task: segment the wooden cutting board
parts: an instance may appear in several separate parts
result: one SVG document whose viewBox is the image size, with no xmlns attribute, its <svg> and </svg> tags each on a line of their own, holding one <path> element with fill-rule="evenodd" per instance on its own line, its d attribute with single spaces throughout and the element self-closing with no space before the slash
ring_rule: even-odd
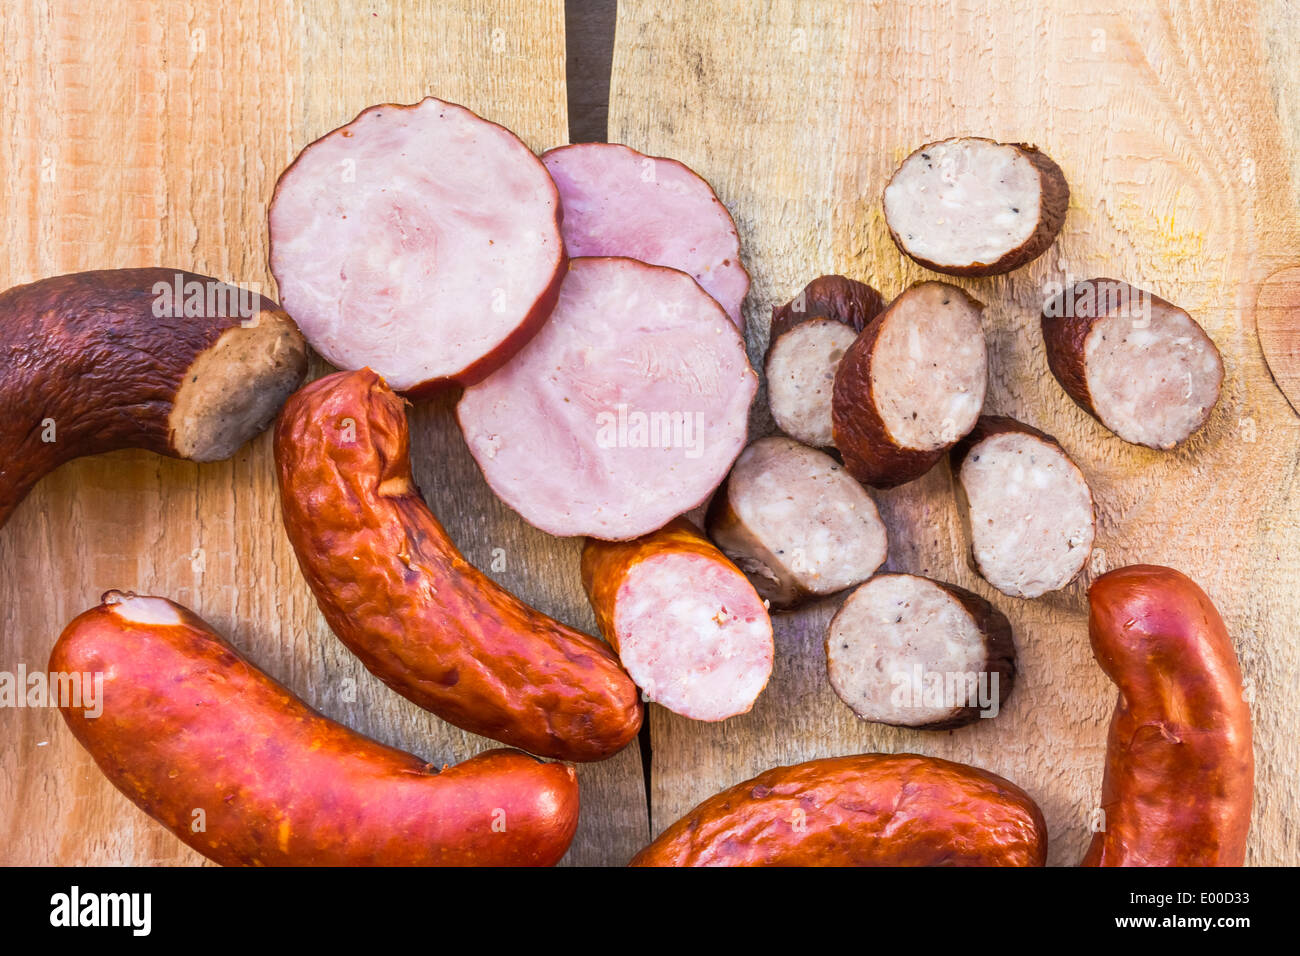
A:
<svg viewBox="0 0 1300 956">
<path fill-rule="evenodd" d="M 301 147 L 375 102 L 412 102 L 431 94 L 459 102 L 511 128 L 537 150 L 567 141 L 562 0 L 395 0 L 391 2 L 140 2 L 32 1 L 8 4 L 1 19 L 5 133 L 0 139 L 0 203 L 8 231 L 0 256 L 0 288 L 63 272 L 162 263 L 273 291 L 266 263 L 265 211 L 275 179 Z M 69 464 L 41 483 L 0 534 L 0 671 L 42 670 L 61 627 L 111 587 L 164 595 L 194 608 L 265 669 L 326 714 L 387 743 L 451 764 L 496 744 L 447 725 L 385 688 L 333 637 L 317 611 L 280 525 L 268 435 L 224 463 L 199 466 L 128 451 Z M 112 789 L 51 709 L 0 709 L 0 864 L 177 864 L 203 861 Z M 577 541 L 558 542 L 528 527 L 493 497 L 468 455 L 446 402 L 413 413 L 414 468 L 421 487 L 467 558 L 538 607 L 590 632 L 595 625 L 579 584 Z M 568 863 L 624 862 L 647 840 L 648 820 L 639 752 L 635 744 L 612 760 L 580 768 L 582 820 Z"/>
<path fill-rule="evenodd" d="M 1083 581 L 1035 602 L 1006 598 L 969 571 L 946 463 L 916 483 L 876 496 L 891 532 L 890 567 L 944 578 L 984 594 L 1008 615 L 1016 630 L 1022 672 L 1008 705 L 997 719 L 949 733 L 909 731 L 862 723 L 833 694 L 826 681 L 822 638 L 834 603 L 777 618 L 778 657 L 773 679 L 752 713 L 717 725 L 694 724 L 652 707 L 652 828 L 657 833 L 701 799 L 773 765 L 830 755 L 872 751 L 916 751 L 973 763 L 1006 775 L 1029 790 L 1046 812 L 1053 864 L 1078 862 L 1100 788 L 1106 728 L 1116 695 L 1089 653 L 1085 586 L 1102 569 L 1140 562 L 1171 564 L 1196 578 L 1221 608 L 1238 648 L 1255 716 L 1257 784 L 1249 863 L 1300 864 L 1300 831 L 1293 824 L 1300 791 L 1300 422 L 1271 380 L 1255 337 L 1253 310 L 1264 278 L 1300 260 L 1300 22 L 1286 4 L 1011 0 L 909 0 L 901 2 L 622 0 L 617 28 L 609 139 L 686 162 L 710 180 L 737 220 L 754 284 L 747 306 L 750 353 L 757 364 L 765 350 L 769 310 L 820 272 L 839 271 L 872 283 L 888 297 L 928 274 L 895 251 L 882 219 L 879 195 L 889 174 L 909 151 L 930 140 L 966 133 L 1039 144 L 1061 165 L 1072 187 L 1071 208 L 1060 240 L 1042 259 L 1008 277 L 958 281 L 985 303 L 992 371 L 987 409 L 1013 415 L 1057 435 L 1090 479 L 1099 509 L 1097 552 Z M 1099 275 L 1117 275 L 1182 305 L 1205 326 L 1225 356 L 1224 395 L 1207 427 L 1180 451 L 1160 453 L 1122 443 L 1073 405 L 1048 373 L 1036 317 L 1052 283 Z M 762 396 L 752 421 L 756 437 L 772 429 Z"/>
</svg>

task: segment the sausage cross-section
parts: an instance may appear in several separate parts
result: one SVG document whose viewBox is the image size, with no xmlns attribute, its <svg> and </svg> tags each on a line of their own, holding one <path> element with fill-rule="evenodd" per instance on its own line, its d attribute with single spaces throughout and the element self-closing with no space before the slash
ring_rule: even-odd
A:
<svg viewBox="0 0 1300 956">
<path fill-rule="evenodd" d="M 1090 555 L 1096 530 L 1092 494 L 1082 473 L 1053 437 L 1006 416 L 981 416 L 974 430 L 951 450 L 951 462 L 975 568 L 992 585 L 1011 597 L 1034 598 L 1066 586 L 1079 574 Z"/>
<path fill-rule="evenodd" d="M 378 104 L 307 146 L 279 178 L 269 207 L 270 263 L 283 302 L 315 350 L 340 369 L 372 367 L 399 391 L 418 397 L 453 383 L 465 385 L 481 380 L 511 357 L 537 332 L 555 304 L 566 258 L 559 225 L 560 207 L 557 189 L 541 162 L 512 132 L 457 105 L 429 97 L 415 105 Z"/>
<path fill-rule="evenodd" d="M 939 461 L 945 451 L 973 428 L 982 409 L 987 383 L 987 351 L 982 325 L 982 304 L 957 287 L 931 280 L 908 288 L 857 337 L 839 364 L 833 388 L 832 411 L 834 442 L 851 474 L 865 484 L 887 488 L 918 478 Z"/>
<path fill-rule="evenodd" d="M 858 333 L 886 307 L 879 293 L 864 283 L 834 274 L 815 278 L 791 302 L 773 308 L 765 367 L 768 402 L 774 420 L 783 433 L 812 448 L 833 446 L 831 406 L 832 387 L 839 362 Z"/>
<path fill-rule="evenodd" d="M 647 698 L 682 716 L 705 721 L 717 721 L 748 712 L 771 675 L 774 651 L 771 620 L 762 601 L 742 572 L 686 520 L 680 517 L 661 530 L 629 542 L 607 542 L 589 538 L 582 555 L 582 580 L 601 630 Z"/>
<path fill-rule="evenodd" d="M 935 730 L 950 729 L 996 716 L 1012 688 L 1016 673 L 1015 647 L 1008 618 L 982 598 L 960 587 L 916 575 L 891 573 L 878 575 L 850 593 L 828 627 L 825 645 L 829 681 L 837 694 L 861 719 L 898 726 Z"/>
<path fill-rule="evenodd" d="M 252 664 L 192 612 L 166 599 L 109 591 L 100 604 L 72 620 L 53 647 L 50 673 L 103 678 L 97 715 L 69 696 L 60 706 L 69 728 L 115 787 L 187 845 L 222 865 L 277 866 L 373 866 L 552 865 L 563 856 L 577 828 L 579 798 L 576 774 L 570 765 L 542 762 L 517 751 L 491 750 L 443 771 L 410 754 L 377 743 L 321 715 Z"/>
<path fill-rule="evenodd" d="M 1224 376 L 1222 357 L 1211 339 L 1188 313 L 1162 298 L 1118 280 L 1098 277 L 1075 284 L 1044 304 L 1041 325 L 1049 367 L 1068 395 L 1082 408 L 1125 441 L 1165 451 L 1182 442 L 1204 425 L 1218 400 Z"/>
<path fill-rule="evenodd" d="M 737 327 L 743 328 L 742 305 L 751 282 L 740 258 L 740 240 L 732 217 L 706 181 L 677 160 L 648 156 L 624 145 L 607 143 L 581 143 L 554 148 L 540 157 L 558 187 L 562 206 L 562 236 L 570 257 L 622 256 L 687 272 L 722 306 Z"/>
<path fill-rule="evenodd" d="M 204 462 L 225 459 L 267 426 L 306 373 L 306 343 L 290 318 L 272 300 L 213 278 L 175 269 L 155 267 L 87 272 L 48 278 L 0 292 L 0 407 L 0 526 L 43 476 L 71 459 L 126 448 L 141 448 L 167 456 Z"/>
<path fill-rule="evenodd" d="M 883 196 L 884 214 L 892 238 L 900 250 L 927 269 L 958 276 L 987 276 L 1010 272 L 1038 257 L 1049 247 L 1064 224 L 1070 193 L 1061 169 L 1045 154 L 1031 145 L 995 142 L 981 137 L 959 137 L 926 144 L 909 155 L 890 179 Z"/>
<path fill-rule="evenodd" d="M 1086 866 L 1241 866 L 1244 862 L 1253 801 L 1254 769 L 1251 717 L 1235 652 L 1223 620 L 1205 592 L 1181 572 L 1165 567 L 1136 564 L 1101 575 L 1090 587 L 1089 635 L 1098 663 L 1119 689 L 1119 695 L 1109 730 L 1100 808 L 1103 816 L 1082 864 Z"/>
<path fill-rule="evenodd" d="M 370 369 L 332 374 L 306 386 L 288 400 L 276 426 L 275 448 L 284 524 L 303 573 L 334 633 L 390 688 L 455 725 L 543 756 L 582 761 L 604 759 L 621 749 L 637 734 L 643 714 L 636 688 L 605 643 L 574 630 L 528 606 L 468 564 L 420 496 L 411 476 L 405 403 Z"/>
<path fill-rule="evenodd" d="M 634 857 L 631 866 L 1042 866 L 1046 857 L 1047 831 L 1041 811 L 1025 791 L 994 773 L 941 759 L 909 754 L 868 754 L 817 760 L 771 770 L 705 800 Z"/>
<path fill-rule="evenodd" d="M 745 571 L 760 594 L 776 609 L 789 609 L 807 600 L 828 596 L 869 578 L 887 559 L 887 531 L 870 496 L 831 456 L 782 436 L 769 436 L 746 447 L 712 501 L 707 516 L 707 531 L 720 548 Z"/>
<path fill-rule="evenodd" d="M 625 540 L 645 535 L 703 503 L 718 485 L 745 444 L 749 409 L 757 389 L 757 378 L 748 361 L 742 336 L 717 303 L 686 273 L 625 258 L 573 258 L 561 290 L 559 304 L 541 332 L 518 356 L 489 379 L 465 391 L 456 409 L 465 440 L 492 490 L 528 522 L 553 535 Z"/>
</svg>

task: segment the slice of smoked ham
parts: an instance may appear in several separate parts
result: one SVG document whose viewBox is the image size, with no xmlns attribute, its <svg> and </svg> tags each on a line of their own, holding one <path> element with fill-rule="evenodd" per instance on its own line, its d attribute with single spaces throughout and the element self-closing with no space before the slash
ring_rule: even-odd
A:
<svg viewBox="0 0 1300 956">
<path fill-rule="evenodd" d="M 314 349 L 337 367 L 355 370 L 369 365 L 396 390 L 418 397 L 448 383 L 474 384 L 503 364 L 536 333 L 554 305 L 566 257 L 559 231 L 559 196 L 543 165 L 513 133 L 463 108 L 431 97 L 411 106 L 377 105 L 306 147 L 279 179 L 270 207 L 270 263 L 284 305 Z"/>
<path fill-rule="evenodd" d="M 741 264 L 739 238 L 732 218 L 707 182 L 679 161 L 648 156 L 620 144 L 586 143 L 554 148 L 541 157 L 558 188 L 563 207 L 563 238 L 570 256 L 625 256 L 687 272 L 720 303 L 737 326 L 743 328 L 741 306 L 749 288 L 749 276 Z"/>
<path fill-rule="evenodd" d="M 494 492 L 531 524 L 554 535 L 624 540 L 647 534 L 704 502 L 722 480 L 746 442 L 748 411 L 757 389 L 757 376 L 749 365 L 741 336 L 718 304 L 685 273 L 628 259 L 611 257 L 572 259 L 554 312 L 539 334 L 504 368 L 464 393 L 456 410 L 466 442 Z"/>
</svg>

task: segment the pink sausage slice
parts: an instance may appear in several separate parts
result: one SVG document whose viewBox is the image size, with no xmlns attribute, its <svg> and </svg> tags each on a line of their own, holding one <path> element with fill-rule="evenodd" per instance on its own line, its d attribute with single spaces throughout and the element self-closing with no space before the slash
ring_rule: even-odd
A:
<svg viewBox="0 0 1300 956">
<path fill-rule="evenodd" d="M 757 390 L 757 377 L 747 360 L 743 340 L 720 306 L 685 273 L 624 258 L 572 259 L 555 311 L 540 333 L 507 366 L 463 394 L 456 410 L 466 442 L 493 491 L 528 522 L 553 535 L 625 540 L 649 533 L 704 502 L 725 476 L 746 442 L 748 410 Z"/>
<path fill-rule="evenodd" d="M 559 230 L 559 196 L 543 165 L 513 133 L 463 108 L 431 97 L 413 106 L 377 105 L 306 147 L 279 179 L 270 207 L 270 262 L 283 304 L 314 348 L 335 366 L 352 371 L 369 365 L 396 390 L 417 397 L 449 383 L 474 384 L 499 367 L 530 339 L 549 315 L 562 280 L 565 253 Z"/>
<path fill-rule="evenodd" d="M 563 209 L 563 238 L 570 256 L 625 256 L 687 272 L 721 304 L 736 325 L 743 328 L 742 304 L 749 287 L 749 277 L 741 262 L 738 233 L 729 213 L 706 181 L 677 160 L 651 157 L 620 144 L 588 143 L 560 147 L 546 152 L 541 158 L 558 187 Z"/>
</svg>

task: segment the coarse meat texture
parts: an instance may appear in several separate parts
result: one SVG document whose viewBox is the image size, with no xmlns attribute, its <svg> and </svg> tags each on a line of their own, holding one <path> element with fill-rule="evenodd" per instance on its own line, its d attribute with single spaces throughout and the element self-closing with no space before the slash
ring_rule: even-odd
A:
<svg viewBox="0 0 1300 956">
<path fill-rule="evenodd" d="M 790 609 L 810 599 L 828 596 L 869 578 L 887 560 L 888 534 L 870 494 L 830 456 L 783 436 L 769 436 L 746 447 L 711 503 L 706 522 L 710 536 L 750 578 L 758 592 L 777 609 Z"/>
<path fill-rule="evenodd" d="M 1072 399 L 1123 440 L 1165 451 L 1186 440 L 1206 423 L 1219 397 L 1225 372 L 1221 356 L 1213 341 L 1190 315 L 1168 301 L 1119 280 L 1100 278 L 1078 283 L 1047 303 L 1041 321 L 1049 367 Z"/>
<path fill-rule="evenodd" d="M 1053 437 L 1005 416 L 982 416 L 975 429 L 951 451 L 951 462 L 974 567 L 992 586 L 1013 597 L 1035 598 L 1068 585 L 1083 568 L 1091 554 L 1095 531 L 1094 503 L 1085 477 Z"/>
<path fill-rule="evenodd" d="M 632 859 L 630 866 L 1043 866 L 1046 857 L 1047 832 L 1042 813 L 1029 795 L 1008 780 L 984 770 L 936 758 L 907 754 L 869 754 L 824 759 L 773 769 L 704 800 Z"/>
<path fill-rule="evenodd" d="M 908 288 L 858 336 L 840 363 L 834 385 L 832 413 L 835 444 L 851 474 L 865 484 L 887 488 L 918 478 L 932 467 L 948 449 L 973 428 L 982 410 L 987 384 L 987 353 L 982 324 L 983 305 L 957 287 L 931 280 Z"/>
<path fill-rule="evenodd" d="M 459 727 L 540 755 L 578 761 L 605 760 L 635 737 L 644 715 L 635 686 L 605 643 L 573 629 L 528 606 L 466 562 L 414 486 L 410 467 L 406 405 L 372 370 L 327 375 L 303 388 L 288 401 L 276 427 L 275 450 L 284 525 L 301 569 L 330 628 L 369 670 L 395 691 Z"/>
<path fill-rule="evenodd" d="M 541 156 L 558 189 L 562 208 L 562 236 L 570 257 L 627 257 L 680 270 L 692 276 L 723 308 L 739 329 L 745 327 L 742 306 L 751 282 L 740 258 L 740 240 L 732 217 L 706 181 L 677 160 L 648 156 L 622 144 L 584 143 L 554 148 Z"/>
<path fill-rule="evenodd" d="M 738 568 L 681 517 L 663 529 L 630 542 L 606 542 L 589 539 L 582 558 L 583 581 L 603 633 L 646 698 L 684 717 L 705 721 L 720 721 L 749 711 L 770 677 L 774 653 L 771 621 L 761 598 Z"/>
<path fill-rule="evenodd" d="M 964 589 L 912 574 L 881 574 L 853 591 L 829 624 L 825 644 L 829 680 L 837 695 L 863 720 L 919 729 L 946 730 L 996 716 L 1011 690 L 1016 673 L 1015 650 L 1009 621 L 985 600 Z"/>
<path fill-rule="evenodd" d="M 493 491 L 532 525 L 557 536 L 585 535 L 608 540 L 626 540 L 649 533 L 707 500 L 746 443 L 748 411 L 757 389 L 757 376 L 749 365 L 742 338 L 718 304 L 685 273 L 624 258 L 573 258 L 555 311 L 539 335 L 513 360 L 483 383 L 465 390 L 456 410 L 466 442 Z"/>
<path fill-rule="evenodd" d="M 371 366 L 396 390 L 417 398 L 450 384 L 470 385 L 496 370 L 536 333 L 553 308 L 566 261 L 559 223 L 559 195 L 544 166 L 513 133 L 459 106 L 430 97 L 413 106 L 377 105 L 306 147 L 278 181 L 270 207 L 270 262 L 283 302 L 314 349 L 335 366 L 349 371 Z"/>
<path fill-rule="evenodd" d="M 96 713 L 70 699 L 60 708 L 69 727 L 114 786 L 187 845 L 224 866 L 381 866 L 552 865 L 562 857 L 576 831 L 579 801 L 576 773 L 569 765 L 542 762 L 517 751 L 489 751 L 442 771 L 422 759 L 368 739 L 316 712 L 250 662 L 188 609 L 161 598 L 109 591 L 101 604 L 73 619 L 55 644 L 49 666 L 52 673 L 98 675 L 103 680 Z"/>
<path fill-rule="evenodd" d="M 885 216 L 892 238 L 901 251 L 928 269 L 956 276 L 986 276 L 1009 272 L 1040 256 L 1054 240 L 1064 222 L 1070 194 L 1062 171 L 1051 159 L 1031 145 L 1000 143 L 981 137 L 959 137 L 924 145 L 907 157 L 886 186 L 883 199 Z"/>
</svg>

